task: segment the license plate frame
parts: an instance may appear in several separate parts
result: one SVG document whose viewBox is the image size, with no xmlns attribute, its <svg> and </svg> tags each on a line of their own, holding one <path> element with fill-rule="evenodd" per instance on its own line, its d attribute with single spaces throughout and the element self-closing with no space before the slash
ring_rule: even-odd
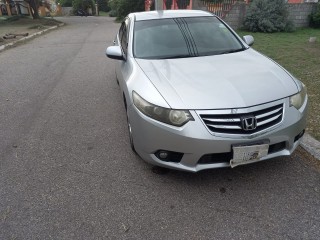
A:
<svg viewBox="0 0 320 240">
<path fill-rule="evenodd" d="M 230 166 L 233 168 L 237 166 L 242 165 L 249 164 L 255 162 L 260 161 L 260 159 L 268 155 L 269 145 L 269 144 L 265 142 L 265 143 L 254 144 L 252 145 L 247 145 L 243 146 L 243 145 L 234 146 L 232 147 L 233 157 L 230 161 Z"/>
</svg>

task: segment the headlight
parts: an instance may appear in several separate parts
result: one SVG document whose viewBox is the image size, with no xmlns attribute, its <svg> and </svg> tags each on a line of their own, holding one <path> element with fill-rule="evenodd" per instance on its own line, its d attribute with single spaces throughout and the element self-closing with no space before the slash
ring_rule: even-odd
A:
<svg viewBox="0 0 320 240">
<path fill-rule="evenodd" d="M 180 127 L 187 123 L 188 121 L 192 121 L 194 120 L 192 116 L 189 111 L 185 110 L 177 110 L 169 109 L 157 106 L 150 103 L 145 100 L 141 97 L 134 91 L 132 93 L 133 101 L 134 105 L 144 114 L 152 118 L 161 122 Z"/>
<path fill-rule="evenodd" d="M 290 97 L 290 106 L 294 106 L 296 109 L 300 109 L 302 106 L 305 100 L 307 93 L 306 87 L 302 82 L 301 85 L 301 91 L 298 93 Z"/>
</svg>

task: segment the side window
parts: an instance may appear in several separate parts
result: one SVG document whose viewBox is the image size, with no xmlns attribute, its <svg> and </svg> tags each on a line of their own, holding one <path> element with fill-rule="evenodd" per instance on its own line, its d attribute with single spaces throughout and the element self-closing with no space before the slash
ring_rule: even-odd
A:
<svg viewBox="0 0 320 240">
<path fill-rule="evenodd" d="M 118 37 L 119 35 L 119 45 L 121 45 L 121 40 L 123 36 L 123 30 L 124 24 L 122 24 L 119 30 Z"/>
<path fill-rule="evenodd" d="M 128 33 L 129 27 L 129 19 L 127 18 L 122 24 L 120 29 L 119 32 L 119 39 L 122 50 L 125 56 L 126 54 L 127 56 L 128 42 L 128 37 L 129 31 Z"/>
</svg>

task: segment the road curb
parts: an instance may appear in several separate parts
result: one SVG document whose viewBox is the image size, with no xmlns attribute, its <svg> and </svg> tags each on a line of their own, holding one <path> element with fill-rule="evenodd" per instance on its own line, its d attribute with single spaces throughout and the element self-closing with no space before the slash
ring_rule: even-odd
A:
<svg viewBox="0 0 320 240">
<path fill-rule="evenodd" d="M 31 39 L 48 31 L 50 31 L 59 27 L 61 27 L 65 25 L 66 24 L 62 23 L 60 24 L 59 24 L 55 26 L 50 27 L 41 31 L 37 32 L 22 38 L 10 43 L 5 44 L 1 46 L 0 47 L 0 52 L 4 50 L 9 47 L 13 46 L 20 42 L 22 42 L 26 40 Z"/>
<path fill-rule="evenodd" d="M 301 145 L 307 152 L 313 156 L 318 160 L 320 161 L 320 142 L 315 139 L 307 133 L 306 133 L 302 139 L 301 144 Z"/>
</svg>

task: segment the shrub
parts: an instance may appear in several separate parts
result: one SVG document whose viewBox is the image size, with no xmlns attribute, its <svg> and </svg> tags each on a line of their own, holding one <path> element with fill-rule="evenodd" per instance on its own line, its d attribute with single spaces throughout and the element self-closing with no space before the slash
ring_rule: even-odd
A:
<svg viewBox="0 0 320 240">
<path fill-rule="evenodd" d="M 109 4 L 113 14 L 116 14 L 117 20 L 121 20 L 131 12 L 137 12 L 144 11 L 145 5 L 145 0 L 134 0 L 136 1 L 128 0 L 109 0 Z"/>
<path fill-rule="evenodd" d="M 108 12 L 110 11 L 110 7 L 108 5 L 108 0 L 97 0 L 97 1 L 99 8 L 100 11 Z"/>
<path fill-rule="evenodd" d="M 248 30 L 254 32 L 274 32 L 287 31 L 289 32 L 295 30 L 292 22 L 288 20 L 288 12 L 287 5 L 284 0 L 254 0 L 250 5 L 247 12 L 244 22 L 244 27 Z"/>
<path fill-rule="evenodd" d="M 72 0 L 73 13 L 76 14 L 78 10 L 81 10 L 79 9 L 86 11 L 88 14 L 88 9 L 91 8 L 92 10 L 93 16 L 95 13 L 95 2 L 94 4 L 93 0 Z"/>
<path fill-rule="evenodd" d="M 116 17 L 117 16 L 117 12 L 114 10 L 112 10 L 109 12 L 109 16 L 112 17 Z"/>
<path fill-rule="evenodd" d="M 57 3 L 61 3 L 59 4 L 63 7 L 72 7 L 72 0 L 58 0 Z"/>
<path fill-rule="evenodd" d="M 310 18 L 310 25 L 311 27 L 320 28 L 320 1 L 319 3 L 318 1 L 317 10 L 309 16 Z"/>
</svg>

